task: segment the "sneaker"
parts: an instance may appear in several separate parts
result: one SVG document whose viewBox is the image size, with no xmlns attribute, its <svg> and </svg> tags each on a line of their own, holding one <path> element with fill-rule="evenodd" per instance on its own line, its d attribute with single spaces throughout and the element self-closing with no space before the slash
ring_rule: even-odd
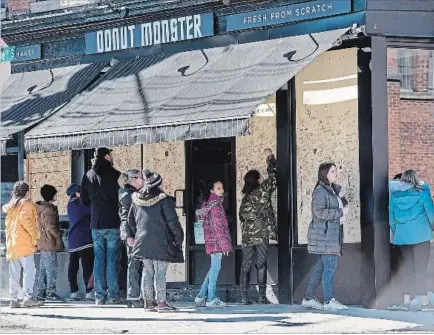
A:
<svg viewBox="0 0 434 335">
<path fill-rule="evenodd" d="M 10 303 L 9 307 L 12 309 L 15 308 L 20 308 L 21 306 L 21 305 L 18 300 L 11 300 Z"/>
<path fill-rule="evenodd" d="M 328 302 L 324 303 L 324 310 L 332 310 L 336 311 L 341 310 L 348 310 L 348 307 L 342 304 L 334 298 Z"/>
<path fill-rule="evenodd" d="M 161 313 L 166 313 L 175 312 L 177 309 L 171 305 L 166 301 L 167 302 L 159 303 L 158 306 L 158 312 Z"/>
<path fill-rule="evenodd" d="M 66 302 L 66 300 L 57 295 L 58 294 L 53 293 L 48 295 L 47 296 L 45 299 L 46 302 L 57 302 L 62 303 Z"/>
<path fill-rule="evenodd" d="M 69 299 L 75 301 L 79 301 L 83 300 L 83 298 L 79 292 L 73 292 L 75 293 L 70 293 L 70 295 Z"/>
<path fill-rule="evenodd" d="M 306 300 L 308 299 L 303 299 L 302 303 L 302 307 L 304 307 L 310 309 L 321 310 L 323 309 L 323 305 L 316 299 L 314 298 L 315 299 Z"/>
<path fill-rule="evenodd" d="M 144 308 L 144 304 L 139 300 L 127 300 L 127 307 L 130 308 Z"/>
<path fill-rule="evenodd" d="M 206 303 L 206 297 L 203 297 L 197 296 L 194 301 L 197 307 L 205 307 Z"/>
<path fill-rule="evenodd" d="M 224 302 L 223 302 L 217 298 L 211 301 L 207 301 L 205 305 L 207 307 L 215 308 L 220 307 L 226 307 L 226 303 Z"/>
<path fill-rule="evenodd" d="M 145 311 L 157 311 L 158 304 L 153 300 L 148 300 L 144 302 L 143 306 Z"/>
<path fill-rule="evenodd" d="M 32 297 L 27 297 L 29 298 L 24 298 L 24 299 L 21 306 L 23 308 L 28 308 L 41 307 L 43 304 L 43 302 L 39 301 L 36 299 Z"/>
<path fill-rule="evenodd" d="M 86 293 L 86 295 L 85 300 L 89 301 L 93 301 L 95 300 L 94 293 L 90 292 Z"/>
<path fill-rule="evenodd" d="M 100 306 L 101 306 L 106 304 L 106 301 L 104 300 L 95 299 L 95 305 Z"/>
</svg>

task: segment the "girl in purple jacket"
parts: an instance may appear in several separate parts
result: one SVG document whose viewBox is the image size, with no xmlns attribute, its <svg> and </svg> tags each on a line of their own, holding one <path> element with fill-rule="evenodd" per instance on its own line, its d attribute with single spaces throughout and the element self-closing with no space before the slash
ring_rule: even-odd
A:
<svg viewBox="0 0 434 335">
<path fill-rule="evenodd" d="M 222 182 L 218 181 L 210 185 L 209 190 L 209 195 L 206 201 L 202 204 L 202 208 L 195 212 L 199 220 L 203 218 L 203 223 L 205 242 L 206 253 L 211 256 L 211 267 L 204 281 L 199 295 L 196 297 L 195 302 L 198 307 L 223 307 L 227 305 L 216 297 L 216 286 L 219 273 L 221 267 L 222 255 L 228 256 L 232 249 L 231 237 L 229 231 L 228 223 L 223 205 L 223 199 L 224 191 Z"/>
</svg>

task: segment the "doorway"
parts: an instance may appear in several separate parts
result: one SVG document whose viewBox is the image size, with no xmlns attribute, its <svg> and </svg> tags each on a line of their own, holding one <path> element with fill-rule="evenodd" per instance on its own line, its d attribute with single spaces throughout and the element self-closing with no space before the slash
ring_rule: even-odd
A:
<svg viewBox="0 0 434 335">
<path fill-rule="evenodd" d="M 188 285 L 200 285 L 205 277 L 210 265 L 209 256 L 206 255 L 204 245 L 196 243 L 194 233 L 195 210 L 199 208 L 205 199 L 207 192 L 207 185 L 216 181 L 222 181 L 225 190 L 224 199 L 224 206 L 228 222 L 233 245 L 236 245 L 237 235 L 237 229 L 236 182 L 236 176 L 235 137 L 223 138 L 200 140 L 186 141 L 186 162 L 187 186 L 186 193 L 188 201 L 186 210 L 187 220 L 187 249 L 188 247 L 187 262 Z M 221 270 L 218 281 L 220 285 L 236 284 L 236 278 L 237 274 L 235 260 L 235 252 L 228 257 L 224 257 Z"/>
</svg>

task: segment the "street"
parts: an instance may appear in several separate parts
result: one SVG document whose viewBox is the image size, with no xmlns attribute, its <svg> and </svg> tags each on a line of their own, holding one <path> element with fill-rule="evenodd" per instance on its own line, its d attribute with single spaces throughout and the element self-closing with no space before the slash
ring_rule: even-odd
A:
<svg viewBox="0 0 434 335">
<path fill-rule="evenodd" d="M 368 310 L 352 306 L 348 311 L 340 312 L 310 311 L 304 309 L 299 306 L 277 305 L 259 306 L 260 305 L 244 306 L 234 304 L 222 309 L 195 308 L 192 303 L 178 303 L 174 305 L 180 309 L 175 313 L 167 313 L 145 312 L 141 309 L 128 309 L 122 306 L 96 306 L 84 302 L 60 304 L 48 304 L 38 309 L 16 309 L 12 310 L 8 307 L 1 307 L 1 333 L 8 333 L 339 333 L 434 332 L 434 312 L 397 312 L 373 310 Z M 6 300 L 1 306 L 6 306 Z"/>
</svg>

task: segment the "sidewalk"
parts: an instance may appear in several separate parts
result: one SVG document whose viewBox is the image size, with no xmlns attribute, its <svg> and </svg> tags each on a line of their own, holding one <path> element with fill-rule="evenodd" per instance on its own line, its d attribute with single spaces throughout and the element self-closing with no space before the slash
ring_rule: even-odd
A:
<svg viewBox="0 0 434 335">
<path fill-rule="evenodd" d="M 260 305 L 244 306 L 235 304 L 222 309 L 195 308 L 192 303 L 179 303 L 174 305 L 181 309 L 175 313 L 167 313 L 145 312 L 141 309 L 129 309 L 123 306 L 97 306 L 84 302 L 61 304 L 48 304 L 38 309 L 11 309 L 7 307 L 1 307 L 1 333 L 146 333 L 284 333 L 346 333 L 423 332 L 434 332 L 434 313 L 428 312 L 398 312 L 371 310 L 353 307 L 344 312 L 331 312 L 306 310 L 298 306 L 278 305 L 258 306 Z"/>
</svg>

